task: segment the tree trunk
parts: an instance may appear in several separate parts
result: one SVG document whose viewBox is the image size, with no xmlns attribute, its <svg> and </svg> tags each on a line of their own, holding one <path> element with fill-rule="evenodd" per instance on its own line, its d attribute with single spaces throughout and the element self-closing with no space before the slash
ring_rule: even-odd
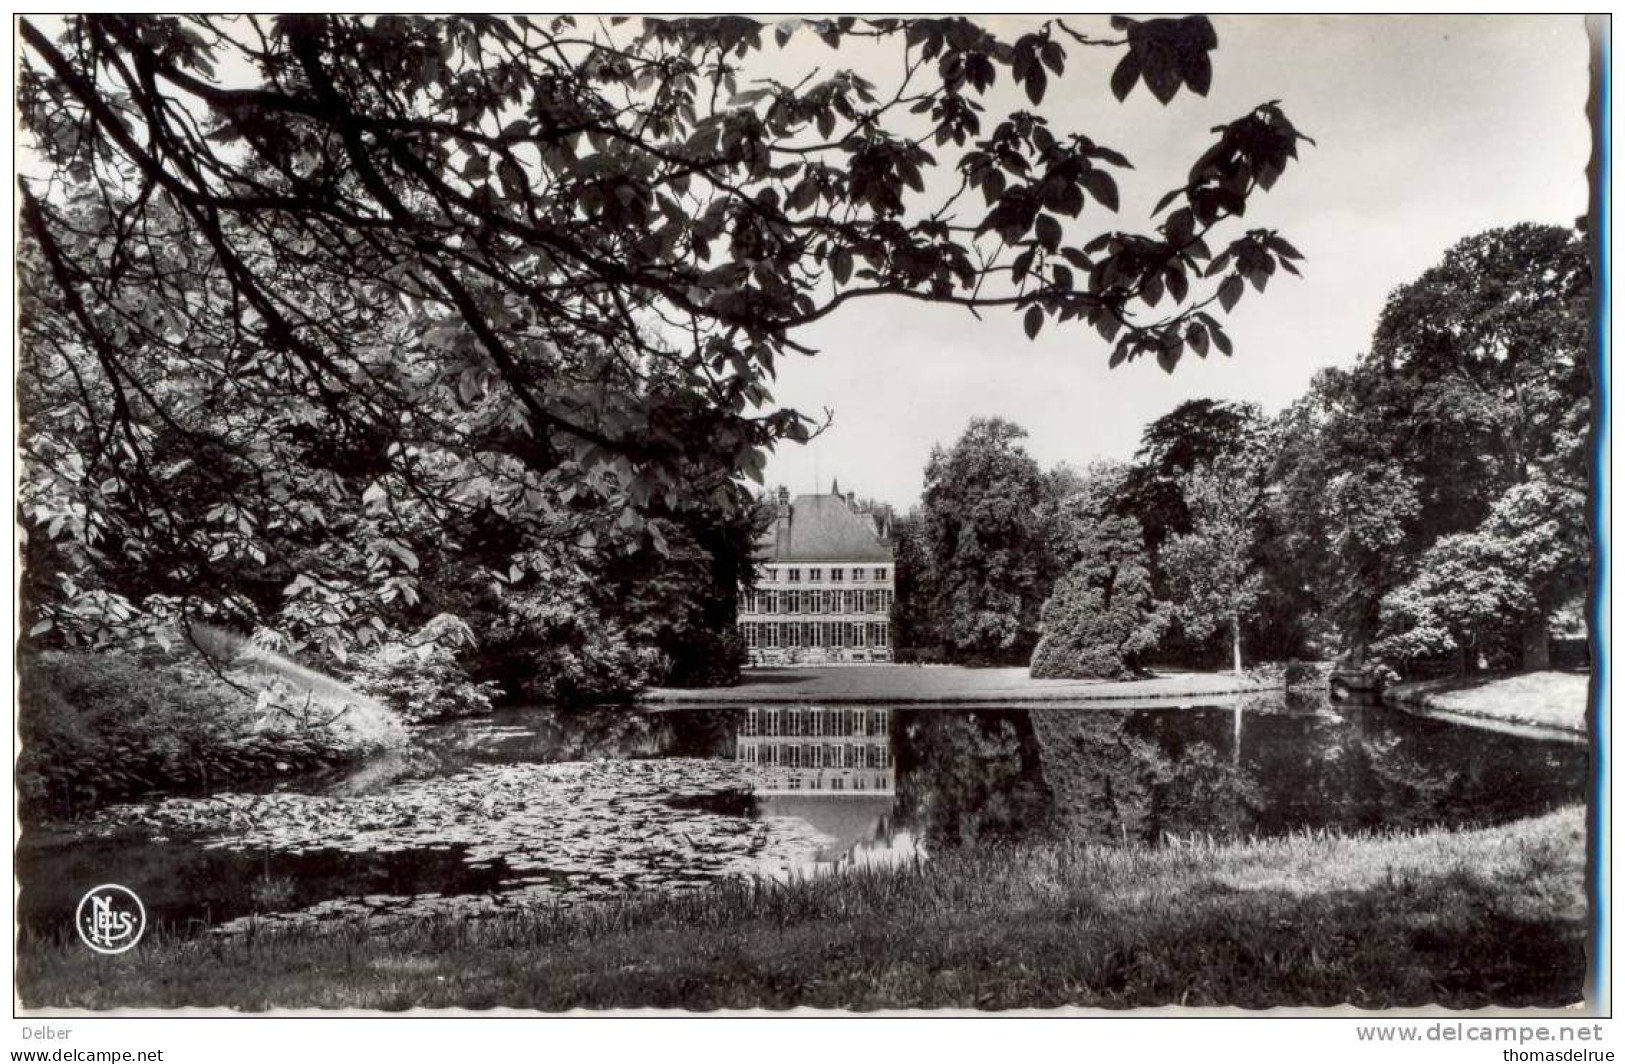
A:
<svg viewBox="0 0 1625 1064">
<path fill-rule="evenodd" d="M 1522 668 L 1527 671 L 1543 670 L 1550 668 L 1550 651 L 1546 616 L 1542 614 L 1538 614 L 1527 622 L 1524 628 L 1522 642 Z"/>
<path fill-rule="evenodd" d="M 1231 619 L 1233 659 L 1233 672 L 1239 678 L 1242 674 L 1242 660 L 1239 615 L 1233 615 Z"/>
</svg>

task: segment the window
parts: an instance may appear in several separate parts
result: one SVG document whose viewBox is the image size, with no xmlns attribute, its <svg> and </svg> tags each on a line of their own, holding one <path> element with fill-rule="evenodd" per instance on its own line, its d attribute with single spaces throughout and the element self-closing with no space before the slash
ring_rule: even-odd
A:
<svg viewBox="0 0 1625 1064">
<path fill-rule="evenodd" d="M 799 583 L 801 578 L 801 570 L 798 568 L 791 568 L 787 570 L 787 581 L 793 583 Z"/>
<path fill-rule="evenodd" d="M 876 567 L 873 571 L 873 578 L 877 581 L 884 581 L 886 578 L 887 569 L 884 567 Z"/>
<path fill-rule="evenodd" d="M 838 583 L 843 581 L 845 572 L 844 568 L 831 568 L 830 581 Z"/>
<path fill-rule="evenodd" d="M 814 582 L 818 582 L 822 580 L 822 568 L 811 568 L 809 571 L 809 581 Z"/>
</svg>

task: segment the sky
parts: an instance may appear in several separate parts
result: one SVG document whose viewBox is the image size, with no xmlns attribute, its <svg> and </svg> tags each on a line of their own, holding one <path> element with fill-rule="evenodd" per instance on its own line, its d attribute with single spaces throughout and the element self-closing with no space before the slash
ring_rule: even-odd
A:
<svg viewBox="0 0 1625 1064">
<path fill-rule="evenodd" d="M 1084 324 L 1048 325 L 1034 343 L 1024 338 L 1018 313 L 997 309 L 973 318 L 966 310 L 898 300 L 857 300 L 793 337 L 819 354 L 784 358 L 774 390 L 780 403 L 813 415 L 832 409 L 834 425 L 808 445 L 783 444 L 767 465 L 766 482 L 798 492 L 825 491 L 838 476 L 841 489 L 906 508 L 918 502 L 925 463 L 933 444 L 951 445 L 972 417 L 1000 415 L 1028 429 L 1027 449 L 1043 466 L 1131 456 L 1145 424 L 1192 397 L 1256 401 L 1272 414 L 1304 393 L 1318 368 L 1351 363 L 1365 348 L 1387 293 L 1436 263 L 1452 244 L 1479 231 L 1526 221 L 1567 225 L 1586 212 L 1588 41 L 1579 16 L 1216 17 L 1213 89 L 1205 99 L 1183 90 L 1166 109 L 1140 86 L 1120 105 L 1106 87 L 1120 49 L 1069 47 L 1066 77 L 1054 80 L 1040 110 L 1056 131 L 1083 132 L 1129 156 L 1136 169 L 1120 177 L 1124 200 L 1116 217 L 1090 206 L 1067 237 L 1084 239 L 1109 228 L 1150 231 L 1149 211 L 1212 140 L 1211 128 L 1275 98 L 1298 129 L 1316 139 L 1272 189 L 1253 201 L 1241 226 L 1275 228 L 1305 254 L 1302 281 L 1278 273 L 1262 296 L 1250 291 L 1224 323 L 1235 344 L 1234 358 L 1187 356 L 1171 377 L 1148 358 L 1108 370 L 1109 346 Z M 802 56 L 793 40 L 781 79 L 798 65 L 851 66 L 881 85 L 897 58 L 812 47 Z M 989 115 L 1029 106 L 1020 92 L 1007 85 L 988 102 Z M 1025 30 L 1022 19 L 990 22 L 1007 40 Z M 1104 20 L 1086 16 L 1068 24 L 1106 34 Z"/>
</svg>

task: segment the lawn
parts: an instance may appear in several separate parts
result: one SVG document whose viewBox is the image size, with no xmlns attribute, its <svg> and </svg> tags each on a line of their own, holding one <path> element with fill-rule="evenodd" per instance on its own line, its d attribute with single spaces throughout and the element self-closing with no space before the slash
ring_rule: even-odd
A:
<svg viewBox="0 0 1625 1064">
<path fill-rule="evenodd" d="M 1581 998 L 1587 935 L 1584 813 L 1577 807 L 1495 828 L 1368 835 L 1310 834 L 1230 845 L 1195 839 L 1153 850 L 1068 842 L 953 854 L 901 868 L 862 870 L 785 885 L 734 883 L 682 896 L 653 897 L 482 922 L 431 919 L 403 929 L 378 932 L 356 925 L 187 941 L 156 934 L 125 956 L 99 957 L 72 940 L 23 939 L 18 945 L 18 989 L 24 1007 L 434 1008 L 438 1007 L 780 1009 L 798 1006 L 856 1009 L 1197 1006 L 1562 1006 Z"/>
<path fill-rule="evenodd" d="M 1384 691 L 1385 700 L 1471 717 L 1585 733 L 1589 685 L 1588 673 L 1549 670 L 1517 674 L 1462 677 L 1399 684 Z"/>
<path fill-rule="evenodd" d="M 1225 673 L 1180 672 L 1127 681 L 1075 679 L 1032 679 L 1025 667 L 984 668 L 938 665 L 848 665 L 748 669 L 740 686 L 717 689 L 650 689 L 644 699 L 659 702 L 750 703 L 791 702 L 1014 702 L 1111 700 L 1222 695 L 1259 688 L 1260 684 Z"/>
</svg>

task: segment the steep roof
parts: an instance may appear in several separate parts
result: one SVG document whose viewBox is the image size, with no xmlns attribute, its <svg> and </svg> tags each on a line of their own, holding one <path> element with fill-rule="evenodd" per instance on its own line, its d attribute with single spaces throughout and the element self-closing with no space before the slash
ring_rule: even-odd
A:
<svg viewBox="0 0 1625 1064">
<path fill-rule="evenodd" d="M 758 542 L 758 558 L 765 562 L 890 562 L 894 559 L 890 548 L 880 540 L 869 517 L 854 512 L 844 497 L 836 494 L 798 495 L 789 505 L 787 514 L 781 510 L 768 531 Z"/>
</svg>

